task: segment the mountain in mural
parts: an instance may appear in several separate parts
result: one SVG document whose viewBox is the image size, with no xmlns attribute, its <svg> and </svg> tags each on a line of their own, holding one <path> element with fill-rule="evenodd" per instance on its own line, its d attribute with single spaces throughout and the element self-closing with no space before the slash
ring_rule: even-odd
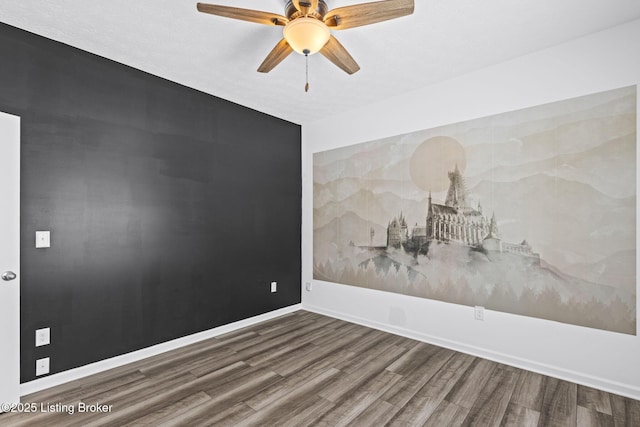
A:
<svg viewBox="0 0 640 427">
<path fill-rule="evenodd" d="M 588 185 L 542 174 L 538 174 L 510 182 L 498 182 L 482 181 L 470 191 L 470 195 L 484 206 L 485 212 L 496 213 L 501 232 L 504 238 L 510 241 L 519 242 L 526 239 L 552 263 L 562 269 L 569 269 L 580 277 L 593 281 L 593 275 L 580 275 L 581 269 L 571 267 L 599 261 L 619 252 L 635 249 L 635 228 L 634 224 L 635 218 L 635 198 L 612 198 Z M 321 227 L 348 213 L 352 213 L 360 219 L 361 225 L 343 225 L 340 230 L 346 242 L 352 241 L 359 246 L 369 244 L 371 226 L 375 227 L 374 245 L 386 245 L 386 226 L 392 218 L 402 212 L 410 228 L 426 219 L 427 199 L 417 201 L 404 199 L 390 192 L 376 194 L 368 190 L 361 189 L 343 199 L 329 202 L 314 209 L 314 227 Z M 628 269 L 629 273 L 624 281 L 628 283 L 635 282 L 635 269 Z M 511 203 L 512 200 L 534 200 L 535 203 Z M 576 211 L 575 206 L 589 206 L 588 210 Z M 509 195 L 509 198 L 494 198 L 494 194 Z M 549 225 L 549 217 L 555 218 Z M 566 242 L 578 242 L 571 246 Z M 324 187 L 316 183 L 317 188 Z"/>
<path fill-rule="evenodd" d="M 635 142 L 637 137 L 634 133 L 629 134 L 607 141 L 596 147 L 587 150 L 557 155 L 537 160 L 512 165 L 506 164 L 500 164 L 479 174 L 468 177 L 467 182 L 471 186 L 480 181 L 492 180 L 499 182 L 512 181 L 541 173 L 551 176 L 556 176 L 563 179 L 588 184 L 611 197 L 630 197 L 635 195 L 635 168 L 630 166 L 630 161 L 635 155 Z M 610 173 L 612 169 L 618 172 L 614 174 Z M 621 182 L 629 184 L 620 186 Z M 551 146 L 549 152 L 553 152 Z"/>
<path fill-rule="evenodd" d="M 348 212 L 333 219 L 328 223 L 314 231 L 314 253 L 325 259 L 329 259 L 335 256 L 336 252 L 345 248 L 351 245 L 355 246 L 368 245 L 372 228 L 374 232 L 374 238 L 385 235 L 386 231 L 384 227 L 363 219 L 353 212 Z"/>
<path fill-rule="evenodd" d="M 369 190 L 362 189 L 342 200 L 330 202 L 318 208 L 314 208 L 314 226 L 321 227 L 337 216 L 341 216 L 348 212 L 356 213 L 361 218 L 367 217 L 371 222 L 383 227 L 386 227 L 392 215 L 390 213 L 395 212 L 399 209 L 406 213 L 407 217 L 422 221 L 425 215 L 425 208 L 427 204 L 426 198 L 421 201 L 416 201 L 404 199 L 390 192 L 376 194 Z M 353 239 L 364 244 L 369 238 L 368 232 L 363 235 L 354 235 Z M 380 234 L 376 240 L 382 244 L 386 244 L 386 233 Z"/>
<path fill-rule="evenodd" d="M 319 183 L 325 183 L 343 178 L 361 178 L 374 170 L 392 165 L 402 160 L 406 155 L 402 147 L 395 144 L 388 144 L 383 141 L 375 143 L 369 147 L 366 153 L 361 152 L 357 146 L 351 148 L 331 150 L 334 155 L 332 160 L 323 161 L 322 157 L 314 156 L 314 182 Z"/>
<path fill-rule="evenodd" d="M 493 182 L 483 181 L 473 188 L 472 193 L 499 215 L 501 232 L 506 239 L 517 240 L 526 239 L 536 247 L 547 261 L 562 269 L 585 262 L 595 262 L 620 251 L 635 250 L 635 197 L 621 199 L 609 197 L 588 185 L 542 174 L 538 174 L 512 182 Z M 507 198 L 494 197 L 496 194 L 510 196 Z M 521 200 L 521 203 L 513 203 L 512 200 Z"/>
<path fill-rule="evenodd" d="M 636 254 L 636 250 L 628 250 L 618 252 L 599 261 L 591 263 L 585 263 L 575 264 L 565 269 L 567 274 L 595 283 L 606 283 L 613 287 L 629 292 L 630 294 L 635 292 L 636 284 L 636 270 L 635 266 Z"/>
</svg>

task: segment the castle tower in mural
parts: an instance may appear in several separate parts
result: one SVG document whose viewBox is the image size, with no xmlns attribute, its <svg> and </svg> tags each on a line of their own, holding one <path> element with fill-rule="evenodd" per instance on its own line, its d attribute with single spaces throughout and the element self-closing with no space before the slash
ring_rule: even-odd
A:
<svg viewBox="0 0 640 427">
<path fill-rule="evenodd" d="M 448 172 L 448 176 L 450 181 L 450 185 L 446 196 L 445 205 L 457 209 L 467 209 L 467 203 L 466 199 L 467 195 L 467 191 L 465 181 L 456 164 L 455 168 L 453 172 Z"/>
<path fill-rule="evenodd" d="M 455 170 L 449 173 L 450 184 L 444 205 L 434 204 L 430 193 L 426 221 L 427 241 L 450 242 L 455 242 L 474 247 L 481 245 L 483 240 L 489 233 L 489 221 L 483 216 L 481 205 L 474 209 L 467 205 L 467 191 L 463 176 L 456 165 Z"/>
<path fill-rule="evenodd" d="M 408 251 L 427 253 L 429 245 L 436 243 L 452 243 L 492 252 L 506 252 L 532 258 L 539 263 L 539 254 L 533 252 L 532 248 L 525 239 L 521 244 L 506 243 L 502 241 L 499 232 L 495 212 L 490 219 L 483 215 L 482 208 L 479 202 L 476 208 L 469 206 L 467 199 L 468 193 L 464 178 L 456 165 L 455 169 L 448 173 L 450 183 L 444 204 L 433 203 L 431 192 L 429 195 L 425 227 L 415 224 L 410 235 L 405 216 L 401 213 L 390 221 L 387 228 L 387 248 L 403 248 Z"/>
<path fill-rule="evenodd" d="M 387 229 L 387 247 L 399 248 L 407 242 L 409 236 L 408 231 L 408 227 L 402 211 L 399 216 L 392 219 L 389 223 Z"/>
</svg>

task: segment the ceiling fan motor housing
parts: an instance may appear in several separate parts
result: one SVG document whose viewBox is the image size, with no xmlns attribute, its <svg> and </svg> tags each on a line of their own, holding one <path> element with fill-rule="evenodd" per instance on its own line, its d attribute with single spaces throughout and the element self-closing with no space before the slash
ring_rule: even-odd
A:
<svg viewBox="0 0 640 427">
<path fill-rule="evenodd" d="M 328 11 L 328 8 L 324 0 L 318 0 L 318 5 L 316 9 L 308 12 L 306 16 L 314 17 L 322 20 Z M 305 16 L 302 12 L 297 9 L 291 0 L 289 0 L 285 7 L 285 16 L 290 20 Z M 300 1 L 301 6 L 306 2 Z"/>
</svg>

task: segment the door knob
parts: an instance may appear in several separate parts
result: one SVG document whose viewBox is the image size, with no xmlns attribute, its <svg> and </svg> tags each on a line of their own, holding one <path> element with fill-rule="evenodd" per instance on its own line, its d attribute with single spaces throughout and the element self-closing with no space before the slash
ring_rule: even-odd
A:
<svg viewBox="0 0 640 427">
<path fill-rule="evenodd" d="M 17 277 L 15 273 L 11 271 L 6 271 L 2 273 L 1 278 L 5 281 L 10 281 L 16 279 L 16 277 Z"/>
</svg>

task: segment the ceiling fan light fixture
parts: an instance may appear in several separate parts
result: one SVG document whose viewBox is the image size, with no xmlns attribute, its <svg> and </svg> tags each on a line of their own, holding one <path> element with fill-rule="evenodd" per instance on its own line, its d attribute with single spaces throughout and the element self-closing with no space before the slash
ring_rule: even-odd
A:
<svg viewBox="0 0 640 427">
<path fill-rule="evenodd" d="M 256 10 L 213 4 L 197 3 L 197 11 L 204 13 L 271 26 L 284 26 L 283 37 L 271 51 L 257 69 L 260 73 L 268 73 L 294 51 L 306 56 L 313 54 L 319 52 L 328 60 L 348 74 L 353 74 L 361 68 L 340 42 L 331 34 L 330 30 L 340 30 L 359 27 L 410 15 L 414 12 L 414 0 L 376 0 L 328 10 L 326 0 L 286 0 L 284 15 Z"/>
<path fill-rule="evenodd" d="M 283 32 L 284 37 L 294 51 L 299 53 L 308 55 L 316 53 L 321 50 L 328 41 L 330 37 L 330 30 L 323 22 L 314 18 L 302 17 L 291 21 L 284 27 Z"/>
</svg>

